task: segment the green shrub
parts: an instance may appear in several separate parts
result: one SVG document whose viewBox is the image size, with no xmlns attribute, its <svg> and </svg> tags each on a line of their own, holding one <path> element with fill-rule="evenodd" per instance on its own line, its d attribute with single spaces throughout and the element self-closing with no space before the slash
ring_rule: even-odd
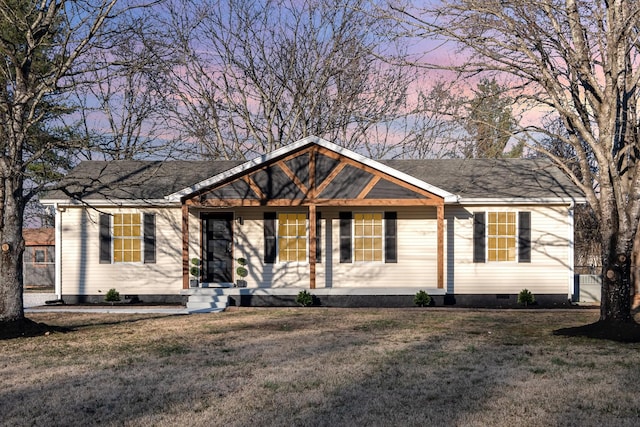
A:
<svg viewBox="0 0 640 427">
<path fill-rule="evenodd" d="M 120 295 L 118 291 L 117 292 L 115 288 L 111 288 L 106 294 L 105 297 L 105 301 L 109 302 L 113 302 L 120 301 Z"/>
<path fill-rule="evenodd" d="M 296 302 L 304 307 L 312 306 L 313 302 L 313 295 L 308 292 L 305 290 L 299 292 L 296 298 Z"/>
<path fill-rule="evenodd" d="M 527 289 L 523 289 L 518 295 L 517 302 L 522 305 L 527 306 L 534 303 L 535 302 L 535 298 L 533 294 Z"/>
<path fill-rule="evenodd" d="M 431 302 L 431 298 L 429 294 L 422 290 L 418 291 L 420 292 L 417 292 L 414 298 L 414 303 L 420 307 L 424 307 L 429 306 Z"/>
<path fill-rule="evenodd" d="M 191 259 L 191 263 L 192 265 L 189 269 L 189 271 L 190 275 L 196 278 L 199 278 L 200 274 L 200 270 L 201 260 L 195 257 Z"/>
</svg>

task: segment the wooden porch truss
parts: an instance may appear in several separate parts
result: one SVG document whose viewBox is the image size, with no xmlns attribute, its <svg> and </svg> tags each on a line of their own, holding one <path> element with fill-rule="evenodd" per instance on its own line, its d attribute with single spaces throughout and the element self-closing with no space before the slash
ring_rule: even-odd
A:
<svg viewBox="0 0 640 427">
<path fill-rule="evenodd" d="M 368 206 L 391 207 L 435 207 L 437 215 L 437 288 L 444 289 L 444 202 L 443 198 L 389 174 L 318 145 L 311 145 L 264 164 L 209 188 L 197 192 L 182 199 L 183 265 L 183 288 L 189 288 L 189 208 L 194 207 L 286 207 L 303 206 L 308 208 L 309 240 L 310 288 L 314 289 L 316 285 L 316 226 L 317 208 L 325 206 L 342 207 L 361 207 Z"/>
</svg>

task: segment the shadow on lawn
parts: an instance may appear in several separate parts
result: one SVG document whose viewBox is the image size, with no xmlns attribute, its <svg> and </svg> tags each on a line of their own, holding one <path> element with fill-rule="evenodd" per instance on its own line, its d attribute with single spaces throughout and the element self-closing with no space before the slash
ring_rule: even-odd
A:
<svg viewBox="0 0 640 427">
<path fill-rule="evenodd" d="M 200 343 L 188 351 L 155 358 L 145 353 L 132 353 L 91 369 L 82 369 L 45 381 L 0 391 L 0 405 L 12 409 L 6 414 L 8 422 L 19 420 L 50 420 L 74 413 L 75 419 L 96 420 L 106 424 L 179 424 L 187 422 L 198 425 L 450 425 L 489 421 L 504 425 L 522 423 L 526 416 L 517 412 L 525 408 L 541 424 L 588 424 L 597 409 L 570 415 L 566 414 L 566 404 L 575 403 L 576 395 L 544 407 L 543 393 L 515 394 L 532 375 L 539 381 L 550 381 L 556 371 L 566 371 L 566 365 L 589 371 L 568 353 L 558 356 L 546 365 L 542 363 L 556 354 L 523 336 L 515 342 L 502 334 L 505 322 L 503 318 L 483 320 L 480 314 L 466 318 L 466 330 L 449 330 L 441 324 L 437 333 L 420 322 L 406 326 L 424 337 L 393 342 L 399 319 L 372 317 L 362 323 L 345 322 L 327 330 L 307 324 L 322 325 L 321 319 L 294 318 L 289 316 L 261 319 L 248 328 L 244 320 L 231 331 L 224 328 L 221 332 L 196 335 Z M 377 355 L 351 374 L 350 382 L 340 381 L 340 369 L 335 371 L 335 379 L 322 377 L 318 371 L 331 370 L 333 362 L 343 369 L 359 365 L 352 358 L 360 353 Z M 622 365 L 613 381 L 623 388 L 626 378 L 632 378 L 636 364 Z M 248 365 L 238 362 L 235 355 L 250 348 L 263 349 L 272 355 L 263 361 L 261 353 L 245 354 Z M 276 373 L 286 365 L 294 366 L 294 378 L 279 380 Z M 511 394 L 521 397 L 514 407 L 501 408 Z M 226 410 L 227 404 L 244 400 L 245 405 Z M 267 395 L 260 406 L 255 400 L 256 392 Z M 292 411 L 282 411 L 282 404 L 300 405 Z M 390 340 L 394 345 L 386 349 L 377 345 Z M 185 377 L 175 375 L 178 370 L 193 374 Z M 66 396 L 63 406 L 54 396 Z M 243 369 L 253 371 L 248 377 L 240 373 Z M 204 324 L 204 315 L 192 319 Z M 124 322 L 137 322 L 149 318 L 135 318 Z M 264 331 L 282 331 L 272 337 Z M 299 361 L 317 364 L 306 368 Z M 224 325 L 211 321 L 216 330 Z M 153 364 L 150 370 L 136 368 Z M 272 346 L 258 345 L 271 340 Z M 17 405 L 2 405 L 9 402 L 21 402 Z M 307 400 L 296 397 L 307 393 Z M 245 330 L 252 334 L 237 336 Z M 84 389 L 86 383 L 94 386 Z"/>
<path fill-rule="evenodd" d="M 5 340 L 23 337 L 34 337 L 47 335 L 55 332 L 60 333 L 66 333 L 72 331 L 72 329 L 35 322 L 27 318 L 19 320 L 0 323 L 0 340 Z"/>
<path fill-rule="evenodd" d="M 634 321 L 623 322 L 617 321 L 599 321 L 594 323 L 576 327 L 564 328 L 553 331 L 554 335 L 577 337 L 583 337 L 595 339 L 603 339 L 620 342 L 631 343 L 636 343 L 640 342 L 640 324 Z"/>
<path fill-rule="evenodd" d="M 114 318 L 115 320 L 92 322 L 75 324 L 67 327 L 54 325 L 50 325 L 25 318 L 19 321 L 0 323 L 0 341 L 24 337 L 36 337 L 43 336 L 55 333 L 68 333 L 76 331 L 84 327 L 101 326 L 110 326 L 134 323 L 156 319 L 168 318 L 183 315 L 177 314 L 162 314 L 164 315 L 152 316 L 147 315 L 137 318 L 123 319 L 119 316 Z"/>
</svg>

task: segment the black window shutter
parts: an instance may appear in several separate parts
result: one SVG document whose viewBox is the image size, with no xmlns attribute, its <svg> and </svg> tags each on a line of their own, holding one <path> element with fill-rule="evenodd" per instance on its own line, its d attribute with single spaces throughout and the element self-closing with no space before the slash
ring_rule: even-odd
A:
<svg viewBox="0 0 640 427">
<path fill-rule="evenodd" d="M 473 238 L 473 263 L 482 263 L 486 262 L 485 258 L 486 248 L 485 232 L 486 216 L 485 212 L 475 212 L 474 215 Z"/>
<path fill-rule="evenodd" d="M 397 263 L 397 212 L 385 212 L 385 263 Z"/>
<path fill-rule="evenodd" d="M 143 218 L 144 230 L 143 228 L 144 236 L 144 263 L 156 263 L 155 220 L 155 214 L 151 214 L 145 213 Z"/>
<path fill-rule="evenodd" d="M 276 212 L 264 212 L 264 263 L 268 264 L 272 264 L 276 262 L 276 249 L 277 245 L 276 236 Z"/>
<path fill-rule="evenodd" d="M 99 219 L 99 262 L 102 264 L 111 264 L 111 240 L 110 219 L 110 215 L 106 214 L 100 214 Z"/>
<path fill-rule="evenodd" d="M 320 212 L 317 212 L 316 215 L 316 263 L 321 263 L 322 258 L 321 241 L 321 228 L 322 220 L 321 222 L 322 217 Z"/>
<path fill-rule="evenodd" d="M 352 212 L 339 212 L 340 230 L 340 263 L 351 263 L 352 261 Z"/>
<path fill-rule="evenodd" d="M 519 217 L 518 232 L 518 244 L 519 248 L 518 253 L 518 261 L 522 263 L 531 263 L 531 212 L 519 212 L 518 217 Z"/>
</svg>

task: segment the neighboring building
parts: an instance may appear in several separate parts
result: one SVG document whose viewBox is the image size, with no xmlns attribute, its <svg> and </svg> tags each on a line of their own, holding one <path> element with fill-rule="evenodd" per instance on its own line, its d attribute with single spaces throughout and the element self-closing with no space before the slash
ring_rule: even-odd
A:
<svg viewBox="0 0 640 427">
<path fill-rule="evenodd" d="M 573 294 L 573 206 L 584 201 L 584 196 L 551 162 L 540 160 L 372 160 L 316 137 L 309 137 L 251 161 L 133 161 L 83 162 L 67 176 L 67 192 L 51 192 L 42 202 L 56 207 L 57 244 L 61 244 L 61 258 L 56 264 L 60 280 L 57 291 L 67 302 L 101 300 L 109 288 L 149 301 L 184 301 L 188 295 L 210 292 L 232 296 L 236 304 L 291 304 L 300 289 L 308 289 L 324 305 L 410 305 L 417 290 L 426 290 L 438 304 L 511 304 L 521 289 L 528 288 L 541 303 L 566 303 Z"/>
<path fill-rule="evenodd" d="M 23 229 L 23 237 L 25 241 L 25 250 L 23 256 L 23 280 L 25 289 L 51 292 L 54 288 L 55 276 L 55 241 L 53 228 L 36 228 L 34 229 Z"/>
</svg>

